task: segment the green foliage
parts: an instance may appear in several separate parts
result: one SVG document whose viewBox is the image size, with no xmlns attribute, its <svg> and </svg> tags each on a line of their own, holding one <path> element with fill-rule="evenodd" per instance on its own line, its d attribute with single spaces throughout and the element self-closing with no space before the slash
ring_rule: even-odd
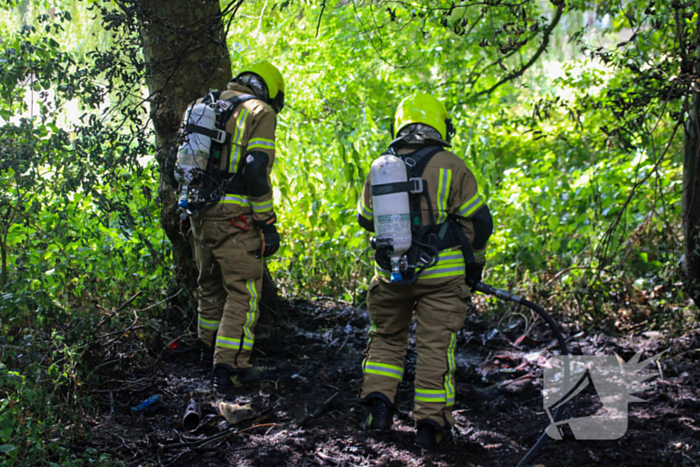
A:
<svg viewBox="0 0 700 467">
<path fill-rule="evenodd" d="M 682 325 L 689 307 L 680 289 L 682 152 L 681 122 L 692 78 L 697 17 L 690 4 L 587 2 L 458 4 L 432 1 L 404 2 L 253 1 L 227 10 L 229 48 L 234 68 L 263 57 L 282 68 L 287 84 L 285 111 L 279 116 L 274 180 L 275 200 L 284 246 L 269 264 L 284 296 L 328 296 L 360 303 L 373 271 L 369 237 L 356 223 L 356 205 L 370 164 L 390 143 L 389 127 L 396 104 L 415 89 L 430 92 L 445 102 L 457 128 L 452 150 L 472 169 L 497 224 L 489 247 L 486 280 L 497 286 L 516 289 L 557 310 L 565 310 L 583 326 L 596 326 L 611 318 L 620 326 L 662 326 L 671 318 Z M 69 425 L 71 439 L 88 439 L 77 413 L 89 413 L 93 404 L 77 391 L 94 376 L 85 363 L 99 356 L 110 330 L 122 328 L 133 319 L 122 307 L 146 308 L 173 292 L 170 245 L 158 223 L 160 205 L 154 193 L 160 177 L 148 124 L 149 99 L 144 90 L 146 64 L 139 39 L 136 2 L 5 1 L 0 12 L 0 225 L 1 276 L 0 460 L 8 465 L 111 465 L 115 461 L 88 449 L 79 459 L 57 437 Z M 155 328 L 165 306 L 151 308 L 141 321 Z"/>
<path fill-rule="evenodd" d="M 494 216 L 497 228 L 489 249 L 487 280 L 497 285 L 516 288 L 556 287 L 574 303 L 577 292 L 586 289 L 583 302 L 573 307 L 596 322 L 608 314 L 597 302 L 618 300 L 613 284 L 629 285 L 639 278 L 647 278 L 671 291 L 678 280 L 680 254 L 680 139 L 677 133 L 664 160 L 658 161 L 674 131 L 673 112 L 679 111 L 680 101 L 645 108 L 662 94 L 664 88 L 652 71 L 647 81 L 629 73 L 630 61 L 590 45 L 603 36 L 607 44 L 624 33 L 625 12 L 607 4 L 595 18 L 588 4 L 571 5 L 560 27 L 549 39 L 558 49 L 545 55 L 518 80 L 505 83 L 490 94 L 481 94 L 525 63 L 539 48 L 554 10 L 529 3 L 520 8 L 504 7 L 444 8 L 433 2 L 419 3 L 411 10 L 399 2 L 336 4 L 332 9 L 321 4 L 288 4 L 267 11 L 260 2 L 245 5 L 231 27 L 231 46 L 233 63 L 268 58 L 282 67 L 287 83 L 288 106 L 280 116 L 278 155 L 274 172 L 277 204 L 286 244 L 271 265 L 285 292 L 295 294 L 339 294 L 351 301 L 371 278 L 371 256 L 365 250 L 368 236 L 355 224 L 356 200 L 371 162 L 389 143 L 388 127 L 398 100 L 417 88 L 444 99 L 458 129 L 452 148 L 474 172 Z M 668 65 L 668 74 L 675 65 L 653 45 L 672 32 L 659 16 L 660 29 L 651 29 L 637 61 L 656 59 Z M 579 26 L 585 18 L 596 20 L 587 29 Z M 611 14 L 610 25 L 605 25 L 603 14 Z"/>
<path fill-rule="evenodd" d="M 89 450 L 77 457 L 65 441 L 86 439 L 82 415 L 92 410 L 90 400 L 78 395 L 78 386 L 89 381 L 96 368 L 84 367 L 86 355 L 93 355 L 113 327 L 122 327 L 133 320 L 133 313 L 115 311 L 132 296 L 131 307 L 142 308 L 162 298 L 170 288 L 170 251 L 158 221 L 159 209 L 153 192 L 159 173 L 156 163 L 144 158 L 151 148 L 144 118 L 146 109 L 126 106 L 134 97 L 132 86 L 141 79 L 137 71 L 116 75 L 109 72 L 115 65 L 123 66 L 126 62 L 110 59 L 108 51 L 88 56 L 66 50 L 60 40 L 73 15 L 53 9 L 23 24 L 2 24 L 3 51 L 0 57 L 0 247 L 1 259 L 0 330 L 0 463 L 10 466 L 69 465 L 116 465 L 109 455 Z M 151 313 L 156 316 L 163 308 L 153 306 Z"/>
<path fill-rule="evenodd" d="M 95 80 L 103 71 L 60 50 L 57 43 L 45 34 L 59 29 L 71 16 L 66 13 L 57 13 L 52 20 L 41 16 L 38 22 L 47 24 L 42 34 L 26 24 L 11 40 L 15 47 L 5 50 L 5 59 L 0 70 L 0 109 L 5 116 L 2 132 L 0 175 L 2 194 L 0 198 L 0 244 L 4 258 L 9 254 L 11 261 L 3 263 L 4 308 L 12 319 L 27 311 L 45 310 L 58 318 L 70 319 L 68 309 L 82 308 L 98 295 L 107 303 L 122 301 L 125 294 L 141 287 L 164 287 L 168 279 L 162 270 L 169 253 L 163 245 L 164 235 L 157 225 L 157 205 L 152 195 L 157 167 L 138 158 L 149 151 L 148 134 L 144 132 L 141 117 L 145 111 L 128 108 L 113 118 L 109 114 L 121 108 L 123 86 L 131 84 L 128 80 L 102 90 Z M 78 121 L 71 122 L 70 133 L 56 124 L 62 105 L 75 97 L 84 110 Z M 113 105 L 101 114 L 98 109 L 109 103 Z M 30 108 L 30 101 L 38 98 L 38 105 Z M 110 100 L 109 89 L 115 90 Z"/>
<path fill-rule="evenodd" d="M 27 367 L 24 374 L 10 370 L 0 362 L 0 455 L 0 464 L 7 467 L 20 466 L 55 466 L 78 467 L 89 466 L 104 467 L 124 464 L 112 459 L 109 453 L 100 453 L 93 449 L 88 449 L 80 456 L 74 454 L 65 442 L 67 433 L 62 429 L 68 418 L 73 424 L 80 423 L 74 411 L 75 400 L 63 401 L 60 393 L 46 390 L 52 385 L 60 385 L 71 376 L 54 368 L 48 375 L 42 373 L 38 364 L 32 364 Z M 50 378 L 46 385 L 31 384 L 32 380 L 40 380 L 42 376 Z"/>
</svg>

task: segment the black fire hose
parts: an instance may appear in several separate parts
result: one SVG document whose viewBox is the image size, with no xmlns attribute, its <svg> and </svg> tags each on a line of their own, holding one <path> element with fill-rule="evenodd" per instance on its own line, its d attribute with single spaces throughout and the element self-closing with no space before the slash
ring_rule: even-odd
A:
<svg viewBox="0 0 700 467">
<path fill-rule="evenodd" d="M 494 296 L 502 300 L 515 302 L 529 308 L 539 314 L 551 328 L 559 344 L 562 355 L 568 355 L 568 351 L 565 340 L 555 321 L 539 306 L 521 297 L 514 295 L 481 282 L 474 284 L 472 281 L 470 285 L 474 289 L 485 294 Z M 544 431 L 539 439 L 518 464 L 517 467 L 525 467 L 529 465 L 547 441 L 549 437 Z M 569 369 L 568 363 L 564 366 L 565 372 L 564 381 L 569 381 L 568 369 Z M 553 421 L 557 420 L 561 406 L 559 406 L 556 410 L 553 416 Z"/>
</svg>

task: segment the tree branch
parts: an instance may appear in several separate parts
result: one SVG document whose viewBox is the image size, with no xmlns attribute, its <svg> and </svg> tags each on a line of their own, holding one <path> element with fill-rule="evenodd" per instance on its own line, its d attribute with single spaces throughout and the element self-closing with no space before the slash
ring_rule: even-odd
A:
<svg viewBox="0 0 700 467">
<path fill-rule="evenodd" d="M 323 0 L 322 5 L 321 12 L 320 12 L 317 24 L 315 38 L 318 38 L 319 31 L 322 18 L 323 15 L 326 7 L 326 0 Z"/>
<path fill-rule="evenodd" d="M 557 25 L 562 16 L 565 5 L 564 1 L 557 4 L 557 9 L 551 23 L 544 29 L 543 34 L 542 42 L 537 50 L 527 63 L 523 65 L 518 69 L 509 73 L 494 85 L 487 89 L 479 92 L 472 96 L 472 98 L 490 94 L 495 90 L 504 84 L 520 77 L 535 63 L 546 49 L 549 44 L 549 40 L 552 32 Z"/>
<path fill-rule="evenodd" d="M 614 231 L 620 223 L 625 212 L 631 201 L 636 193 L 637 189 L 645 183 L 655 172 L 665 157 L 670 148 L 678 129 L 683 122 L 681 119 L 674 127 L 665 149 L 656 161 L 652 169 L 640 180 L 634 183 L 619 213 L 604 235 L 604 239 L 601 243 L 603 247 L 602 255 L 600 257 L 599 274 L 607 261 L 607 255 Z"/>
</svg>

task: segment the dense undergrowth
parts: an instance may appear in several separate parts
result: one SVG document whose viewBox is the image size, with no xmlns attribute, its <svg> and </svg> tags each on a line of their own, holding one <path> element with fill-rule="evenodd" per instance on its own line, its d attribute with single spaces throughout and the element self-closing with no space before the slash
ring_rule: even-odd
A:
<svg viewBox="0 0 700 467">
<path fill-rule="evenodd" d="M 681 109 L 679 101 L 649 101 L 649 111 L 617 114 L 619 99 L 627 103 L 644 94 L 629 69 L 580 51 L 595 37 L 608 43 L 627 29 L 624 11 L 613 12 L 610 25 L 595 25 L 579 34 L 583 5 L 573 5 L 566 24 L 554 34 L 552 51 L 520 80 L 479 98 L 475 91 L 499 81 L 501 67 L 486 68 L 478 79 L 467 71 L 496 58 L 493 27 L 480 26 L 465 36 L 443 26 L 440 19 L 393 30 L 384 40 L 371 30 L 368 12 L 361 3 L 341 3 L 324 11 L 326 2 L 263 6 L 262 2 L 248 2 L 230 28 L 230 51 L 234 64 L 267 57 L 282 67 L 290 90 L 287 108 L 280 116 L 274 177 L 275 199 L 285 245 L 269 264 L 284 298 L 326 297 L 362 305 L 372 271 L 368 236 L 355 224 L 356 202 L 371 161 L 389 143 L 388 127 L 396 102 L 415 88 L 434 93 L 446 102 L 457 128 L 453 149 L 473 170 L 497 224 L 490 244 L 485 281 L 524 294 L 551 310 L 573 329 L 603 328 L 611 332 L 639 332 L 656 328 L 675 334 L 698 322 L 697 308 L 682 294 L 681 139 L 671 115 Z M 192 293 L 173 283 L 170 245 L 160 226 L 157 193 L 160 171 L 154 160 L 143 91 L 143 63 L 137 39 L 118 29 L 120 11 L 106 1 L 101 13 L 70 2 L 3 2 L 0 28 L 0 245 L 2 256 L 0 307 L 0 462 L 4 465 L 113 465 L 108 454 L 87 450 L 78 454 L 70 447 L 90 437 L 85 425 L 95 407 L 86 388 L 129 359 L 154 358 L 178 335 L 193 331 Z M 503 324 L 532 317 L 501 302 L 479 301 L 479 309 Z M 675 59 L 652 54 L 653 43 L 643 53 L 672 68 Z M 517 67 L 517 57 L 508 55 L 499 65 Z M 508 14 L 496 9 L 495 20 L 505 22 Z M 420 59 L 407 64 L 404 50 Z"/>
</svg>

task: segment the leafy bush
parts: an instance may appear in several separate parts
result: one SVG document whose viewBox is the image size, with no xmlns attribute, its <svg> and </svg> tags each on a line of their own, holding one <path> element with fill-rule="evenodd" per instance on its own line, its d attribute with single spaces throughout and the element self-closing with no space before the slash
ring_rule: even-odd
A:
<svg viewBox="0 0 700 467">
<path fill-rule="evenodd" d="M 72 16 L 66 12 L 39 16 L 35 26 L 28 24 L 15 31 L 3 31 L 3 51 L 0 60 L 0 311 L 2 318 L 0 325 L 0 463 L 10 466 L 67 465 L 116 465 L 110 456 L 89 449 L 79 456 L 74 453 L 69 443 L 89 439 L 83 415 L 94 410 L 90 399 L 77 389 L 93 379 L 100 366 L 87 367 L 86 363 L 116 340 L 112 333 L 133 323 L 133 313 L 122 310 L 127 303 L 133 308 L 144 308 L 167 297 L 171 289 L 169 245 L 158 223 L 159 207 L 153 193 L 160 172 L 154 162 L 141 158 L 150 149 L 149 136 L 140 118 L 146 110 L 120 108 L 118 88 L 104 88 L 97 80 L 104 71 L 68 52 L 56 40 Z M 65 123 L 62 107 L 77 107 L 84 115 Z M 141 319 L 143 323 L 156 328 L 150 321 L 166 306 L 153 306 Z M 99 112 L 114 101 L 114 111 Z"/>
</svg>

